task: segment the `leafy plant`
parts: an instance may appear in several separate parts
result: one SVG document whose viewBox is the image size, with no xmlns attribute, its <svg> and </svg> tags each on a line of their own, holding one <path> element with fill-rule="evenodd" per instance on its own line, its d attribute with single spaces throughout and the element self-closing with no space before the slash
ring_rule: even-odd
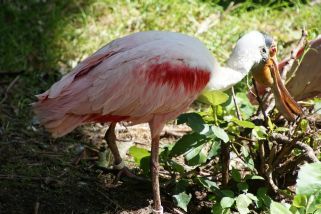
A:
<svg viewBox="0 0 321 214">
<path fill-rule="evenodd" d="M 277 213 L 293 213 L 297 214 L 319 212 L 321 197 L 321 193 L 317 190 L 321 185 L 321 179 L 319 165 L 315 165 L 311 168 L 304 166 L 299 173 L 296 195 L 287 190 L 287 186 L 294 185 L 287 181 L 281 185 L 279 178 L 288 179 L 284 176 L 290 176 L 291 180 L 297 176 L 289 173 L 298 171 L 298 166 L 305 161 L 311 161 L 311 149 L 307 143 L 311 141 L 309 120 L 302 119 L 295 124 L 286 127 L 276 123 L 275 115 L 270 115 L 267 120 L 257 119 L 255 109 L 247 102 L 243 102 L 245 93 L 236 93 L 236 100 L 242 100 L 241 110 L 244 110 L 242 116 L 245 120 L 237 117 L 232 99 L 226 94 L 222 92 L 214 92 L 206 91 L 198 100 L 205 104 L 199 113 L 186 113 L 178 116 L 177 124 L 186 124 L 193 130 L 179 139 L 175 144 L 165 146 L 160 153 L 161 165 L 171 174 L 171 179 L 167 182 L 167 186 L 172 188 L 173 199 L 177 206 L 187 211 L 188 205 L 193 198 L 193 189 L 204 191 L 208 195 L 207 199 L 213 203 L 212 213 L 228 213 L 237 212 L 242 214 L 251 213 L 251 211 Z M 148 151 L 135 149 L 130 152 L 143 171 L 147 172 L 147 166 L 141 161 L 149 156 Z M 272 199 L 272 194 L 288 200 L 294 199 L 292 204 L 280 203 Z M 204 170 L 220 176 L 222 180 L 213 180 L 214 176 L 205 177 L 201 174 Z M 303 138 L 303 142 L 296 140 Z M 292 132 L 291 136 L 287 137 Z"/>
</svg>

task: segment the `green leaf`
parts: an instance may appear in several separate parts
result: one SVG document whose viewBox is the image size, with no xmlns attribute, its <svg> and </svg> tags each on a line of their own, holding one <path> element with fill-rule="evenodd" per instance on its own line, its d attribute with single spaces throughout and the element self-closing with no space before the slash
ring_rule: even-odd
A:
<svg viewBox="0 0 321 214">
<path fill-rule="evenodd" d="M 245 182 L 239 182 L 241 183 L 237 183 L 237 187 L 239 190 L 239 191 L 243 192 L 247 192 L 249 187 L 248 188 L 248 184 Z"/>
<path fill-rule="evenodd" d="M 298 174 L 297 184 L 296 193 L 309 196 L 319 191 L 321 191 L 321 163 L 309 163 L 311 164 L 306 164 L 301 167 Z"/>
<path fill-rule="evenodd" d="M 192 149 L 185 155 L 185 159 L 188 161 L 189 161 L 200 153 L 203 147 L 203 145 L 201 145 L 197 147 L 193 149 Z"/>
<path fill-rule="evenodd" d="M 232 207 L 235 201 L 235 199 L 230 197 L 223 197 L 220 202 L 221 207 L 224 208 L 228 208 Z"/>
<path fill-rule="evenodd" d="M 303 132 L 306 132 L 309 124 L 308 120 L 304 119 L 303 118 L 300 122 L 300 127 Z"/>
<path fill-rule="evenodd" d="M 142 158 L 141 159 L 139 165 L 139 166 L 143 171 L 145 175 L 148 175 L 150 172 L 150 168 L 151 156 L 146 156 Z"/>
<path fill-rule="evenodd" d="M 226 142 L 225 143 L 229 141 L 229 137 L 225 131 L 223 130 L 225 129 L 219 128 L 221 127 L 215 126 L 213 124 L 212 129 L 212 130 L 215 136 L 220 139 L 224 141 L 222 142 Z"/>
<path fill-rule="evenodd" d="M 217 156 L 220 152 L 221 147 L 221 143 L 216 141 L 212 142 L 210 150 L 208 153 L 207 159 L 211 159 L 212 157 Z"/>
<path fill-rule="evenodd" d="M 234 198 L 234 192 L 230 190 L 221 190 L 221 192 L 222 192 L 224 196 Z"/>
<path fill-rule="evenodd" d="M 270 207 L 272 201 L 270 197 L 267 194 L 267 188 L 262 188 L 262 187 L 258 189 L 257 194 L 258 199 L 261 204 L 267 206 L 265 207 Z M 261 205 L 260 207 L 262 207 Z"/>
<path fill-rule="evenodd" d="M 170 153 L 170 156 L 178 156 L 182 154 L 184 154 L 197 147 L 204 143 L 206 143 L 204 139 L 205 139 L 205 136 L 197 133 L 190 133 L 183 136 L 183 137 L 176 142 L 172 149 Z"/>
<path fill-rule="evenodd" d="M 231 212 L 229 208 L 225 208 L 225 209 L 221 207 L 220 203 L 216 203 L 212 208 L 212 214 L 230 214 Z"/>
<path fill-rule="evenodd" d="M 256 196 L 251 193 L 246 193 L 246 196 L 252 200 L 253 201 L 258 201 L 258 200 L 257 196 Z"/>
<path fill-rule="evenodd" d="M 249 149 L 243 145 L 241 148 L 241 151 L 245 158 L 249 157 L 250 153 L 249 154 Z"/>
<path fill-rule="evenodd" d="M 141 159 L 145 157 L 150 156 L 150 152 L 147 150 L 146 149 L 135 146 L 133 146 L 129 149 L 129 153 L 133 158 L 134 156 L 135 163 L 138 165 L 140 165 Z"/>
<path fill-rule="evenodd" d="M 175 185 L 175 187 L 173 191 L 174 194 L 176 195 L 180 193 L 185 192 L 186 189 L 189 184 L 189 180 L 187 179 L 180 179 Z"/>
<path fill-rule="evenodd" d="M 239 182 L 241 182 L 241 174 L 240 173 L 237 169 L 233 168 L 232 169 L 231 174 L 234 181 Z"/>
<path fill-rule="evenodd" d="M 298 208 L 306 207 L 307 203 L 308 202 L 307 197 L 306 195 L 302 195 L 298 194 L 297 196 L 296 194 L 293 200 L 292 205 Z"/>
<path fill-rule="evenodd" d="M 186 192 L 182 192 L 178 194 L 173 196 L 175 202 L 177 206 L 181 208 L 185 211 L 187 212 L 187 206 L 189 203 L 192 197 L 191 194 L 186 194 Z"/>
<path fill-rule="evenodd" d="M 214 106 L 222 104 L 226 102 L 229 98 L 229 97 L 226 93 L 219 91 L 211 91 L 207 90 L 200 95 L 197 100 L 206 104 L 212 105 Z"/>
<path fill-rule="evenodd" d="M 169 160 L 168 162 L 170 166 L 175 172 L 180 172 L 178 173 L 183 174 L 185 172 L 185 168 L 180 164 L 173 160 Z"/>
<path fill-rule="evenodd" d="M 247 119 L 251 117 L 256 110 L 254 106 L 250 103 L 246 93 L 244 92 L 238 92 L 237 94 L 236 92 L 237 102 L 240 108 L 240 112 L 241 112 L 244 119 Z"/>
<path fill-rule="evenodd" d="M 252 130 L 252 134 L 256 139 L 261 140 L 265 139 L 267 135 L 266 130 L 267 129 L 263 126 L 257 126 L 253 129 Z"/>
<path fill-rule="evenodd" d="M 246 175 L 244 179 L 245 180 L 265 180 L 262 176 L 254 175 Z"/>
<path fill-rule="evenodd" d="M 278 132 L 284 132 L 289 131 L 289 128 L 283 127 L 278 127 L 273 131 Z"/>
<path fill-rule="evenodd" d="M 243 127 L 244 128 L 249 128 L 253 129 L 255 126 L 255 124 L 249 121 L 242 120 L 242 121 L 237 119 L 237 118 L 234 117 L 230 120 L 235 123 L 239 126 Z"/>
<path fill-rule="evenodd" d="M 237 210 L 241 213 L 239 214 L 246 214 L 250 212 L 250 209 L 249 211 L 248 207 L 252 202 L 252 201 L 249 197 L 244 194 L 240 194 L 236 199 L 236 206 Z"/>
<path fill-rule="evenodd" d="M 321 99 L 320 98 L 316 98 L 312 101 L 314 101 L 314 109 L 315 113 L 320 114 L 321 114 Z"/>
<path fill-rule="evenodd" d="M 276 125 L 272 122 L 270 117 L 268 115 L 268 125 L 270 130 L 274 130 L 275 126 Z"/>
<path fill-rule="evenodd" d="M 212 189 L 218 190 L 219 188 L 216 183 L 205 178 L 201 177 L 197 177 L 197 179 L 198 183 L 199 183 L 208 190 L 214 190 Z"/>
<path fill-rule="evenodd" d="M 207 156 L 203 150 L 201 150 L 197 155 L 188 161 L 188 165 L 193 166 L 199 165 L 205 163 L 207 159 Z"/>
<path fill-rule="evenodd" d="M 177 120 L 177 123 L 180 124 L 186 123 L 189 127 L 191 127 L 193 131 L 198 132 L 200 133 L 204 128 L 204 123 L 205 123 L 202 117 L 197 113 L 184 113 L 179 116 Z"/>
<path fill-rule="evenodd" d="M 287 207 L 280 203 L 272 201 L 270 207 L 270 213 L 273 214 L 292 214 Z"/>
</svg>

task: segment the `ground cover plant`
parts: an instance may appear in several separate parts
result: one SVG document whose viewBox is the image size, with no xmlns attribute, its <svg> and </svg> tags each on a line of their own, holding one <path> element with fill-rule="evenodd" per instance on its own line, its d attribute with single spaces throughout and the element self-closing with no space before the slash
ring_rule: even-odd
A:
<svg viewBox="0 0 321 214">
<path fill-rule="evenodd" d="M 181 1 L 168 0 L 162 1 L 111 1 L 107 0 L 71 1 L 5 1 L 0 1 L 0 185 L 0 213 L 147 213 L 152 196 L 149 185 L 129 181 L 112 184 L 114 175 L 96 166 L 96 160 L 77 160 L 77 155 L 87 147 L 100 149 L 105 128 L 99 124 L 85 126 L 62 138 L 52 139 L 34 119 L 29 105 L 36 99 L 32 96 L 45 90 L 84 58 L 111 40 L 134 32 L 148 30 L 164 30 L 181 32 L 198 37 L 206 44 L 218 61 L 225 62 L 233 45 L 240 35 L 251 29 L 261 30 L 270 34 L 278 40 L 279 58 L 287 57 L 300 37 L 302 27 L 308 31 L 308 39 L 314 39 L 321 31 L 321 6 L 318 2 L 280 1 L 271 2 L 257 1 Z M 320 130 L 320 99 L 313 99 L 304 111 L 311 116 L 290 124 L 280 119 L 273 112 L 266 120 L 255 116 L 261 112 L 245 98 L 250 79 L 242 82 L 235 87 L 236 101 L 240 109 L 241 118 L 237 115 L 231 92 L 204 94 L 188 113 L 182 115 L 171 124 L 187 124 L 191 131 L 185 126 L 179 126 L 184 134 L 181 138 L 165 133 L 162 142 L 161 160 L 162 194 L 165 211 L 172 213 L 251 213 L 318 213 L 320 208 L 319 163 L 301 166 L 306 162 L 317 162 L 320 158 Z M 131 142 L 126 161 L 134 171 L 143 176 L 148 175 L 148 137 L 144 126 L 130 131 L 124 128 L 119 130 L 121 139 L 126 143 Z"/>
</svg>

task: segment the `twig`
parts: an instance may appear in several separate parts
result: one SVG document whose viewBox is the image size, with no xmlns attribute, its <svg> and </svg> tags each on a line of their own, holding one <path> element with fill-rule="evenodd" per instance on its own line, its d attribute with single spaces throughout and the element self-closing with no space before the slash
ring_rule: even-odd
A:
<svg viewBox="0 0 321 214">
<path fill-rule="evenodd" d="M 304 154 L 308 162 L 312 163 L 315 162 L 319 162 L 318 158 L 316 157 L 313 149 L 308 145 L 299 141 L 298 140 L 295 144 L 295 147 L 300 149 L 304 151 Z"/>
<path fill-rule="evenodd" d="M 305 157 L 303 156 L 299 156 L 289 159 L 285 162 L 280 167 L 276 168 L 275 172 L 279 175 L 281 175 L 287 172 L 288 171 L 292 171 L 304 161 L 305 161 Z"/>
<path fill-rule="evenodd" d="M 37 201 L 35 204 L 34 210 L 34 214 L 38 214 L 40 203 Z"/>
<path fill-rule="evenodd" d="M 242 120 L 241 114 L 238 106 L 236 100 L 235 91 L 234 93 L 234 89 L 233 85 L 231 89 L 232 93 L 232 96 L 236 111 L 238 119 L 241 120 Z"/>
<path fill-rule="evenodd" d="M 226 143 L 222 143 L 221 146 L 221 152 L 222 170 L 222 185 L 225 186 L 228 184 L 229 180 L 229 174 L 230 156 L 230 150 L 229 152 L 230 143 L 228 142 Z"/>
<path fill-rule="evenodd" d="M 174 208 L 172 209 L 176 212 L 174 213 L 181 214 L 185 214 L 179 210 L 180 209 Z"/>
<path fill-rule="evenodd" d="M 296 47 L 291 52 L 289 57 L 288 58 L 287 63 L 284 67 L 282 72 L 282 76 L 281 76 L 285 81 L 287 74 L 287 72 L 291 69 L 293 64 L 296 60 L 296 58 L 300 50 L 305 47 L 306 43 L 307 31 L 304 29 L 302 29 L 302 32 L 301 37 Z"/>
<path fill-rule="evenodd" d="M 0 103 L 0 105 L 4 103 L 8 97 L 8 94 L 11 89 L 18 80 L 20 77 L 21 76 L 16 76 L 14 80 L 10 83 L 6 90 L 3 98 Z"/>
<path fill-rule="evenodd" d="M 259 141 L 259 150 L 260 166 L 260 170 L 261 174 L 265 174 L 265 156 L 264 145 L 262 141 Z"/>
<path fill-rule="evenodd" d="M 10 71 L 12 72 L 8 71 L 2 71 L 0 72 L 0 76 L 14 76 L 19 75 L 25 72 L 25 70 L 20 70 L 22 71 Z"/>
<path fill-rule="evenodd" d="M 6 175 L 0 174 L 0 181 L 1 179 L 8 180 L 23 180 L 25 179 L 35 181 L 40 181 L 44 180 L 44 178 L 38 177 L 20 176 L 22 175 Z"/>
<path fill-rule="evenodd" d="M 108 196 L 99 190 L 97 189 L 94 190 L 102 196 L 106 198 L 107 200 L 108 201 L 113 204 L 114 204 L 116 210 L 124 210 L 123 207 L 121 207 L 118 203 L 113 200 Z M 105 189 L 103 186 L 99 185 L 102 189 Z"/>
<path fill-rule="evenodd" d="M 232 133 L 233 132 L 229 132 L 228 134 L 233 136 L 241 140 L 245 140 L 249 142 L 256 142 L 256 141 L 246 137 Z"/>
<path fill-rule="evenodd" d="M 264 110 L 262 100 L 260 96 L 259 95 L 255 80 L 252 78 L 253 87 L 254 87 L 256 95 L 257 100 L 259 104 L 259 108 L 261 111 L 264 117 L 264 121 L 266 125 L 267 123 L 267 116 Z"/>
</svg>

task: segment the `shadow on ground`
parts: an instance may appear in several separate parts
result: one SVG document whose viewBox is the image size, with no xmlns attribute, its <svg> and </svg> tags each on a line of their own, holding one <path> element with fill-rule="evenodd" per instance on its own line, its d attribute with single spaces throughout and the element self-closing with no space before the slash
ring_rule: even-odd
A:
<svg viewBox="0 0 321 214">
<path fill-rule="evenodd" d="M 71 163 L 77 152 L 77 148 L 82 144 L 90 143 L 88 137 L 79 130 L 66 137 L 54 140 L 41 128 L 34 125 L 30 105 L 34 100 L 33 95 L 45 90 L 54 82 L 60 78 L 59 67 L 59 50 L 54 41 L 68 17 L 80 15 L 82 10 L 88 6 L 91 1 L 4 1 L 0 7 L 0 31 L 1 35 L 0 42 L 0 134 L 0 213 L 117 213 L 125 210 L 127 212 L 148 208 L 151 195 L 150 185 L 133 185 L 129 183 L 120 184 L 116 186 L 111 185 L 112 177 L 92 168 L 88 163 L 84 162 L 76 166 Z"/>
</svg>

